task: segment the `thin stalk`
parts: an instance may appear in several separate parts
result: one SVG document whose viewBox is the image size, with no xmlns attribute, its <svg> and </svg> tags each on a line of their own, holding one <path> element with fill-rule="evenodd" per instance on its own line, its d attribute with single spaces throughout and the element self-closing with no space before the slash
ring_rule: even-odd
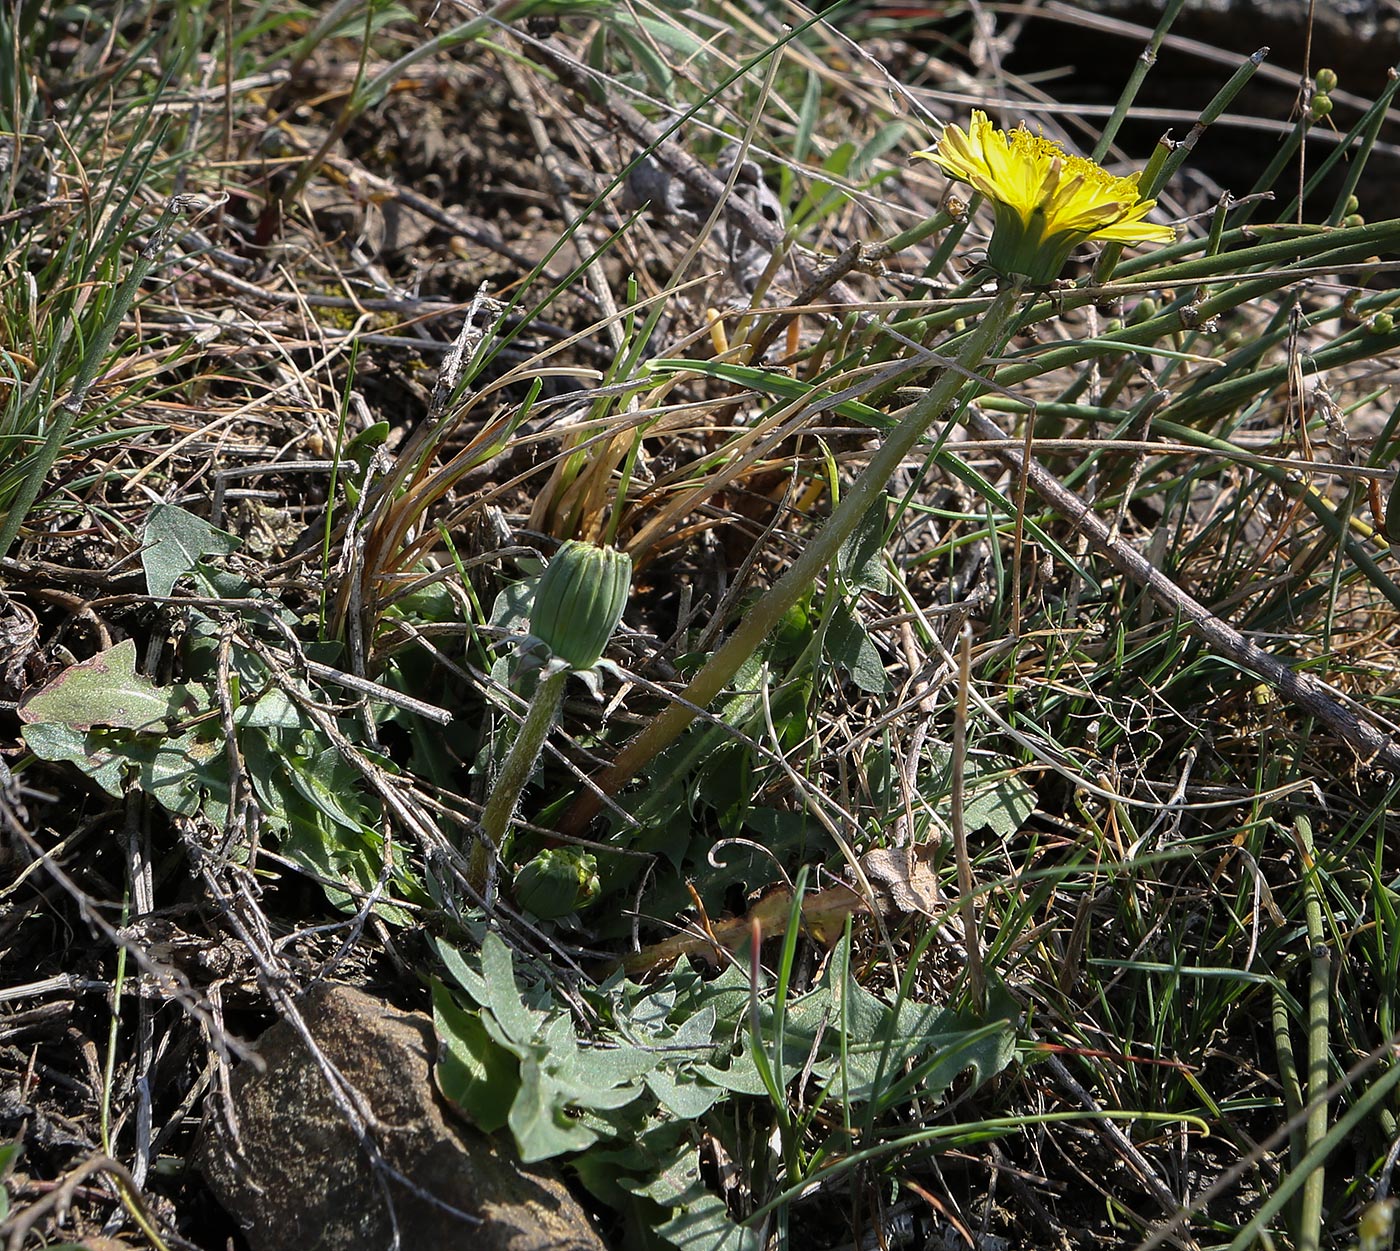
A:
<svg viewBox="0 0 1400 1251">
<path fill-rule="evenodd" d="M 956 218 L 925 267 L 923 273 L 926 278 L 935 279 L 947 264 L 968 228 L 981 201 L 980 195 L 974 195 L 967 204 L 960 217 Z"/>
<path fill-rule="evenodd" d="M 960 219 L 956 218 L 945 209 L 939 209 L 933 216 L 923 220 L 916 225 L 886 240 L 874 248 L 875 259 L 886 259 L 895 255 L 904 249 L 920 242 L 925 238 L 956 223 L 961 224 Z"/>
<path fill-rule="evenodd" d="M 1270 192 L 1301 147 L 1311 126 L 1311 118 L 1305 110 L 1298 118 L 1293 127 L 1281 142 L 1280 146 L 1269 164 L 1231 217 L 1231 227 L 1238 228 L 1247 224 L 1263 201 L 1260 197 Z"/>
<path fill-rule="evenodd" d="M 953 739 L 950 823 L 958 877 L 959 906 L 963 926 L 971 1006 L 979 1015 L 986 1010 L 986 985 L 972 865 L 968 849 L 964 808 L 965 794 L 965 766 L 967 749 L 968 693 L 971 680 L 971 628 L 964 623 L 961 635 L 958 657 L 958 680 Z"/>
<path fill-rule="evenodd" d="M 1264 47 L 1257 50 L 1242 62 L 1226 83 L 1200 113 L 1185 139 L 1175 145 L 1162 166 L 1144 186 L 1143 193 L 1149 197 L 1155 196 L 1171 179 L 1190 155 L 1199 140 L 1211 124 L 1217 121 L 1267 58 L 1269 49 Z"/>
<path fill-rule="evenodd" d="M 118 946 L 115 975 L 112 992 L 111 1013 L 103 1074 L 102 1095 L 99 1107 L 99 1131 L 103 1152 L 114 1159 L 114 1147 L 111 1129 L 111 1107 L 117 1049 L 120 1031 L 121 999 L 125 987 L 127 951 L 126 946 Z M 130 923 L 130 886 L 123 894 L 121 917 L 123 928 Z"/>
<path fill-rule="evenodd" d="M 1331 979 L 1330 954 L 1323 927 L 1322 903 L 1310 821 L 1299 815 L 1294 828 L 1305 859 L 1305 918 L 1310 950 L 1310 970 L 1308 1038 L 1308 1086 L 1309 1108 L 1304 1130 L 1305 1144 L 1310 1151 L 1324 1141 L 1327 1132 L 1329 1072 L 1330 985 Z M 1316 1251 L 1320 1248 L 1325 1182 L 1325 1160 L 1323 1156 L 1308 1173 L 1303 1184 L 1295 1242 L 1299 1251 Z"/>
<path fill-rule="evenodd" d="M 1301 1083 L 1298 1077 L 1296 1057 L 1291 1033 L 1292 1023 L 1288 1002 L 1276 988 L 1272 994 L 1271 1017 L 1279 1072 L 1277 1074 L 1284 1098 L 1284 1111 L 1290 1122 L 1298 1117 L 1305 1105 Z M 1307 1146 L 1301 1129 L 1290 1133 L 1290 1159 L 1295 1169 L 1307 1151 Z"/>
<path fill-rule="evenodd" d="M 934 421 L 947 411 L 970 374 L 1001 341 L 1023 292 L 1020 279 L 1002 289 L 963 343 L 955 368 L 945 368 L 876 452 L 823 527 L 788 570 L 743 617 L 730 637 L 712 656 L 675 701 L 649 722 L 597 779 L 598 790 L 588 789 L 576 799 L 560 828 L 565 833 L 578 831 L 599 811 L 601 794 L 614 795 L 638 770 L 678 738 L 731 681 L 740 668 L 835 557 L 838 550 L 887 485 L 889 479 Z"/>
<path fill-rule="evenodd" d="M 526 714 L 481 815 L 477 840 L 472 849 L 469 867 L 469 879 L 474 889 L 481 892 L 486 885 L 491 858 L 499 851 L 522 792 L 532 773 L 557 716 L 570 670 L 565 669 L 542 678 L 531 699 Z"/>
</svg>

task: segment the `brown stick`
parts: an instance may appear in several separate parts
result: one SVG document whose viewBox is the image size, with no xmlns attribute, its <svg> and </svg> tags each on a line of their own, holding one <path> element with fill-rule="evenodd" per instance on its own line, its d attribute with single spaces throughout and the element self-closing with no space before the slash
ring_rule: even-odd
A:
<svg viewBox="0 0 1400 1251">
<path fill-rule="evenodd" d="M 1343 694 L 1309 674 L 1298 671 L 1255 644 L 1174 583 L 1124 541 L 1076 495 L 1032 458 L 1026 465 L 1022 453 L 1012 447 L 996 447 L 990 450 L 1017 475 L 1024 471 L 1031 488 L 1055 510 L 1065 516 L 1116 569 L 1144 589 L 1163 608 L 1186 619 L 1194 631 L 1215 651 L 1261 679 L 1285 698 L 1320 721 L 1357 751 L 1366 765 L 1400 776 L 1400 742 L 1347 709 Z M 1008 435 L 993 421 L 974 407 L 969 411 L 968 424 L 979 437 L 1006 442 Z"/>
</svg>

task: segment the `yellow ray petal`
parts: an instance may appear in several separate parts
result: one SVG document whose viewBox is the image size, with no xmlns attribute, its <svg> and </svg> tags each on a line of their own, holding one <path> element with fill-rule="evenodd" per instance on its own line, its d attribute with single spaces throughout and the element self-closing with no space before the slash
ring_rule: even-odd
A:
<svg viewBox="0 0 1400 1251">
<path fill-rule="evenodd" d="M 997 224 L 988 253 L 988 264 L 1014 267 L 1002 272 L 1024 273 L 1038 283 L 1052 280 L 1074 245 L 1093 239 L 1123 243 L 1166 243 L 1176 238 L 1172 227 L 1144 221 L 1156 202 L 1140 198 L 1138 175 L 1116 176 L 1089 159 L 1065 151 L 1060 145 L 1021 126 L 1009 132 L 993 126 L 984 111 L 974 110 L 967 130 L 949 123 L 935 148 L 913 154 L 934 162 L 954 179 L 969 184 L 998 205 Z"/>
</svg>

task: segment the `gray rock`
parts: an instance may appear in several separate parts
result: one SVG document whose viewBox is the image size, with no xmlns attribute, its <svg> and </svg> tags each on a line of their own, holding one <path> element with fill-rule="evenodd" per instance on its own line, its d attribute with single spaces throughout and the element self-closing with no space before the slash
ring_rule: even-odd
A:
<svg viewBox="0 0 1400 1251">
<path fill-rule="evenodd" d="M 439 1251 L 466 1246 L 485 1251 L 602 1251 L 604 1246 L 559 1178 L 537 1168 L 525 1169 L 505 1145 L 448 1116 L 432 1082 L 431 1066 L 436 1046 L 430 1018 L 421 1014 L 400 1012 L 351 987 L 320 984 L 298 1004 L 316 1045 L 359 1094 L 378 1124 L 371 1136 L 385 1164 L 408 1180 L 420 1193 L 377 1172 L 334 1100 L 324 1075 L 291 1025 L 281 1021 L 265 1033 L 256 1047 L 267 1068 L 261 1075 L 245 1062 L 233 1075 L 232 1090 L 243 1151 L 236 1153 L 217 1114 L 199 1147 L 199 1163 L 214 1194 L 244 1228 L 252 1251 L 388 1251 L 393 1237 L 392 1201 L 402 1247 L 409 1251 Z M 474 1215 L 480 1223 L 463 1220 L 448 1208 Z"/>
</svg>

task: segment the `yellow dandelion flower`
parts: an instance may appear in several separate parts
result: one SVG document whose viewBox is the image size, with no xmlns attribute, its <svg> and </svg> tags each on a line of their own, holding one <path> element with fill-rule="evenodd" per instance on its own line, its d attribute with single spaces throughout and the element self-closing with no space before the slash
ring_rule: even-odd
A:
<svg viewBox="0 0 1400 1251">
<path fill-rule="evenodd" d="M 933 161 L 952 177 L 970 185 L 992 201 L 997 219 L 988 251 L 988 264 L 1000 273 L 1022 275 L 1037 285 L 1047 285 L 1059 275 L 1072 249 L 1090 239 L 1127 244 L 1172 242 L 1176 237 L 1173 228 L 1144 220 L 1156 201 L 1140 198 L 1137 175 L 1115 177 L 1092 160 L 1066 152 L 1057 144 L 1020 126 L 1009 133 L 993 126 L 984 111 L 974 110 L 967 132 L 949 123 L 934 149 L 917 152 L 912 156 Z"/>
</svg>

